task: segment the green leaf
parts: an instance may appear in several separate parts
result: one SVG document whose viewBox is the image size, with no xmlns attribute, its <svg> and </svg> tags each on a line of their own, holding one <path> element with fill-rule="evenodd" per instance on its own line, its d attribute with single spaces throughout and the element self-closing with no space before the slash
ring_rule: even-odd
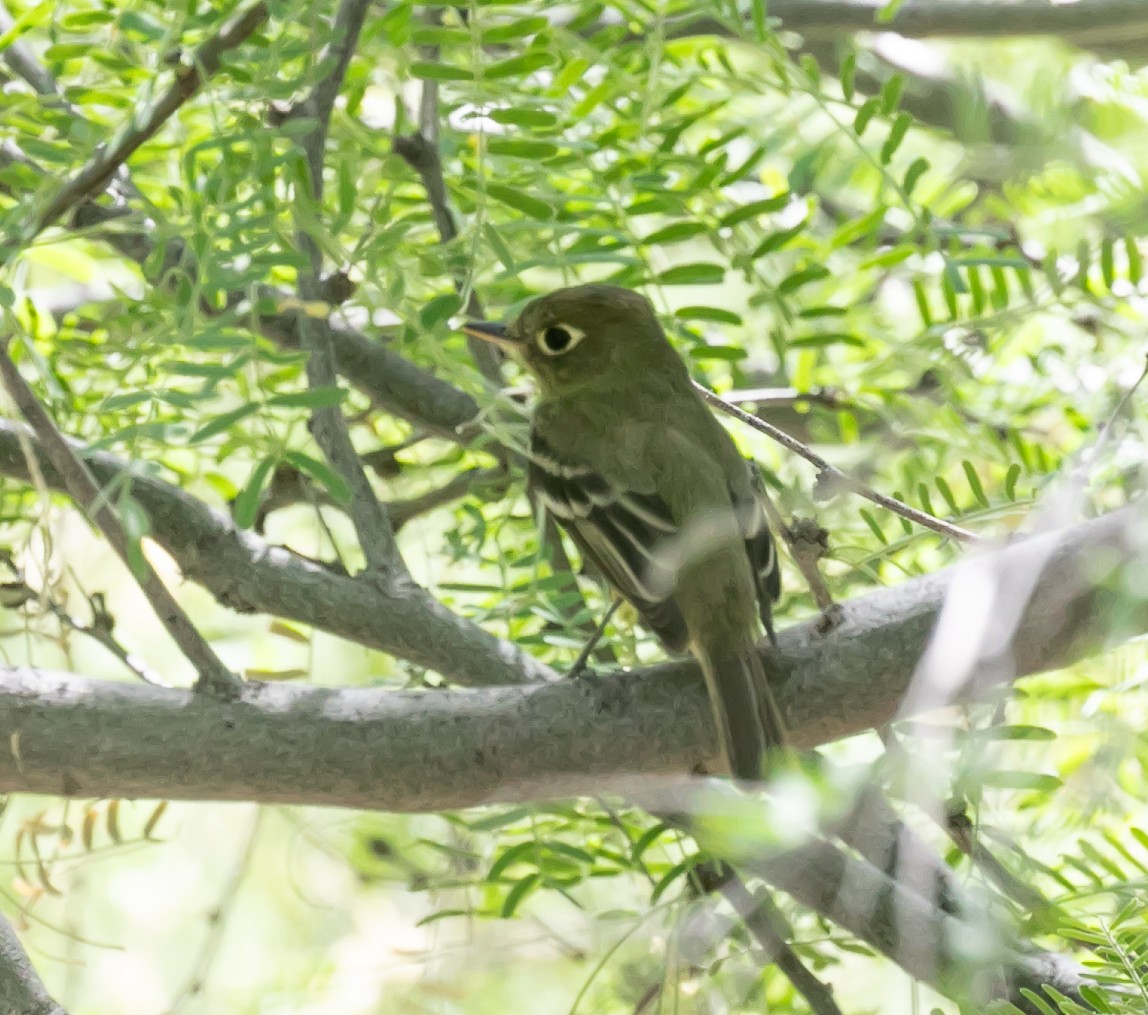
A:
<svg viewBox="0 0 1148 1015">
<path fill-rule="evenodd" d="M 1062 785 L 1062 780 L 1053 775 L 1012 770 L 992 770 L 983 774 L 982 785 L 993 788 L 1006 789 L 1034 790 L 1042 792 L 1053 792 Z"/>
<path fill-rule="evenodd" d="M 991 741 L 1037 741 L 1044 742 L 1056 740 L 1057 735 L 1053 730 L 1043 727 L 1031 725 L 999 725 L 973 731 L 971 735 L 977 739 Z"/>
<path fill-rule="evenodd" d="M 657 276 L 655 280 L 659 285 L 698 285 L 719 284 L 724 280 L 725 270 L 723 266 L 717 264 L 701 262 L 679 265 L 668 269 Z"/>
<path fill-rule="evenodd" d="M 806 229 L 807 223 L 803 222 L 788 229 L 777 231 L 770 234 L 758 245 L 750 255 L 750 260 L 755 260 L 781 249 Z"/>
<path fill-rule="evenodd" d="M 127 562 L 136 579 L 141 579 L 148 573 L 148 565 L 140 542 L 151 533 L 150 519 L 146 511 L 140 503 L 125 491 L 117 500 L 118 513 L 126 540 Z"/>
<path fill-rule="evenodd" d="M 532 873 L 527 875 L 514 884 L 504 900 L 500 915 L 505 919 L 510 919 L 526 896 L 540 880 L 541 876 L 537 873 Z"/>
<path fill-rule="evenodd" d="M 968 459 L 962 461 L 962 465 L 970 486 L 975 498 L 983 507 L 988 508 L 990 504 L 976 471 L 974 467 Z"/>
<path fill-rule="evenodd" d="M 880 526 L 871 512 L 867 509 L 861 508 L 859 512 L 862 518 L 876 537 L 882 544 L 887 545 L 888 540 Z"/>
<path fill-rule="evenodd" d="M 766 0 L 751 0 L 750 9 L 755 38 L 759 41 L 765 41 L 769 34 Z"/>
<path fill-rule="evenodd" d="M 232 510 L 235 523 L 241 530 L 250 528 L 256 516 L 263 490 L 278 460 L 274 457 L 268 457 L 259 462 L 244 488 L 234 502 Z"/>
<path fill-rule="evenodd" d="M 870 98 L 859 108 L 854 121 L 854 130 L 858 137 L 862 135 L 870 122 L 880 109 L 880 104 L 878 99 L 874 98 Z"/>
<path fill-rule="evenodd" d="M 807 267 L 792 273 L 780 282 L 777 288 L 778 292 L 783 295 L 792 294 L 805 285 L 828 277 L 830 273 L 829 269 L 823 265 L 818 264 Z"/>
<path fill-rule="evenodd" d="M 1111 290 L 1116 278 L 1114 259 L 1114 241 L 1106 236 L 1101 243 L 1101 272 L 1106 287 Z"/>
<path fill-rule="evenodd" d="M 689 873 L 702 858 L 696 854 L 686 858 L 673 866 L 655 885 L 652 891 L 650 899 L 651 905 L 656 903 L 663 893 L 677 881 Z"/>
<path fill-rule="evenodd" d="M 710 227 L 703 223 L 695 221 L 687 221 L 673 223 L 650 234 L 638 242 L 642 245 L 667 245 L 683 241 L 709 231 Z"/>
<path fill-rule="evenodd" d="M 348 390 L 335 386 L 327 386 L 306 390 L 279 394 L 268 399 L 268 406 L 316 409 L 337 406 L 348 396 Z"/>
<path fill-rule="evenodd" d="M 510 77 L 523 78 L 551 64 L 554 60 L 553 55 L 545 50 L 533 50 L 521 55 L 484 67 L 481 75 L 488 80 L 496 80 Z"/>
<path fill-rule="evenodd" d="M 536 160 L 549 158 L 557 154 L 560 149 L 554 142 L 525 138 L 491 137 L 487 143 L 488 153 L 495 155 L 501 155 Z"/>
<path fill-rule="evenodd" d="M 1143 270 L 1142 261 L 1137 238 L 1129 234 L 1125 239 L 1125 248 L 1128 265 L 1128 273 L 1129 279 L 1134 285 L 1141 281 Z"/>
<path fill-rule="evenodd" d="M 955 515 L 960 514 L 959 509 L 951 488 L 945 479 L 941 476 L 936 476 L 934 480 L 938 490 L 948 506 L 951 512 Z"/>
<path fill-rule="evenodd" d="M 843 58 L 839 74 L 840 81 L 844 97 L 847 102 L 852 102 L 855 92 L 856 54 L 854 50 L 850 50 Z"/>
<path fill-rule="evenodd" d="M 253 401 L 216 417 L 193 433 L 189 439 L 189 444 L 196 444 L 231 428 L 235 423 L 258 410 L 261 406 Z"/>
<path fill-rule="evenodd" d="M 350 492 L 345 480 L 327 464 L 301 452 L 295 451 L 286 451 L 284 457 L 287 461 L 301 471 L 309 475 L 321 484 L 339 504 L 346 504 L 350 499 Z"/>
<path fill-rule="evenodd" d="M 554 126 L 558 121 L 557 116 L 551 112 L 534 108 L 502 108 L 489 111 L 486 115 L 495 122 L 506 125 L 519 126 L 531 128 L 546 128 Z"/>
<path fill-rule="evenodd" d="M 521 823 L 535 813 L 534 808 L 518 807 L 495 813 L 466 823 L 466 827 L 475 832 L 487 833 L 499 830 L 510 825 Z"/>
<path fill-rule="evenodd" d="M 858 336 L 846 333 L 822 333 L 794 338 L 788 342 L 788 348 L 821 348 L 833 345 L 847 345 L 855 347 L 863 347 L 867 344 L 865 340 Z"/>
<path fill-rule="evenodd" d="M 903 180 L 903 189 L 906 195 L 911 195 L 920 179 L 930 167 L 929 161 L 922 157 L 917 157 L 910 165 L 906 171 Z"/>
<path fill-rule="evenodd" d="M 502 184 L 488 183 L 486 187 L 486 193 L 497 201 L 538 220 L 549 220 L 555 218 L 555 209 L 551 204 L 515 188 Z"/>
<path fill-rule="evenodd" d="M 674 316 L 683 320 L 699 320 L 736 325 L 741 325 L 744 321 L 739 315 L 727 309 L 697 305 L 692 305 L 677 309 Z"/>
<path fill-rule="evenodd" d="M 1013 502 L 1016 498 L 1016 488 L 1017 482 L 1021 474 L 1021 469 L 1020 465 L 1016 463 L 1012 463 L 1009 467 L 1006 474 L 1003 485 L 1006 498 Z"/>
<path fill-rule="evenodd" d="M 791 200 L 791 195 L 788 191 L 773 197 L 759 200 L 737 208 L 728 213 L 718 222 L 721 227 L 731 227 L 759 216 L 768 213 L 784 208 Z"/>
<path fill-rule="evenodd" d="M 546 17 L 539 15 L 520 18 L 509 23 L 482 29 L 481 34 L 483 45 L 498 45 L 516 39 L 538 34 L 549 27 L 549 22 Z"/>
<path fill-rule="evenodd" d="M 894 121 L 887 138 L 881 149 L 880 159 L 883 164 L 888 164 L 891 160 L 905 137 L 912 122 L 912 117 L 906 113 L 899 113 Z"/>
<path fill-rule="evenodd" d="M 442 63 L 417 61 L 410 65 L 410 74 L 416 78 L 445 81 L 474 81 L 474 74 L 471 70 Z"/>
<path fill-rule="evenodd" d="M 896 72 L 883 86 L 880 93 L 880 107 L 882 114 L 887 116 L 892 114 L 899 104 L 905 83 L 905 76 Z"/>
<path fill-rule="evenodd" d="M 507 270 L 513 272 L 516 268 L 516 263 L 513 254 L 496 227 L 488 222 L 483 224 L 483 235 L 499 260 Z"/>
<path fill-rule="evenodd" d="M 420 311 L 419 318 L 421 328 L 426 331 L 431 331 L 439 324 L 447 320 L 461 309 L 461 301 L 458 295 L 452 292 L 438 295 L 428 302 Z"/>
<path fill-rule="evenodd" d="M 690 357 L 696 360 L 717 360 L 731 362 L 739 361 L 745 358 L 748 354 L 744 348 L 733 346 L 709 345 L 702 344 L 690 349 Z"/>
</svg>

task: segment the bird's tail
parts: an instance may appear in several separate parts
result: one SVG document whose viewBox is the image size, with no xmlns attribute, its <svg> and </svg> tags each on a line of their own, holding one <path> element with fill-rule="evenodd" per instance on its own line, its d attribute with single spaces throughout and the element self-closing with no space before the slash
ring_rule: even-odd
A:
<svg viewBox="0 0 1148 1015">
<path fill-rule="evenodd" d="M 756 781 L 762 777 L 763 758 L 767 750 L 787 746 L 787 737 L 784 723 L 759 656 L 752 647 L 735 649 L 694 643 L 694 651 L 706 680 L 720 744 L 735 779 Z"/>
</svg>

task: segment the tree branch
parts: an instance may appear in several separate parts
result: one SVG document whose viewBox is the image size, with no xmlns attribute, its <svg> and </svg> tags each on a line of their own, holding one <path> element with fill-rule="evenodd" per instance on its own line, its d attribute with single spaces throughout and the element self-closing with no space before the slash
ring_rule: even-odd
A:
<svg viewBox="0 0 1148 1015">
<path fill-rule="evenodd" d="M 129 482 L 131 493 L 149 515 L 153 538 L 173 556 L 185 577 L 206 587 L 222 604 L 242 612 L 261 612 L 292 619 L 426 667 L 455 683 L 508 684 L 554 679 L 554 672 L 516 647 L 489 634 L 445 608 L 426 591 L 412 584 L 396 590 L 382 587 L 381 583 L 342 576 L 234 526 L 232 519 L 176 487 L 137 472 L 112 454 L 85 454 L 85 462 L 100 483 Z M 64 490 L 60 475 L 24 427 L 0 419 L 0 474 L 30 482 L 29 466 L 21 445 L 30 440 L 45 482 L 55 490 Z M 70 444 L 80 454 L 80 445 Z"/>
<path fill-rule="evenodd" d="M 35 215 L 21 239 L 27 243 L 78 203 L 103 191 L 117 171 L 141 146 L 153 137 L 179 108 L 197 93 L 204 81 L 219 70 L 224 54 L 242 43 L 268 18 L 269 10 L 265 3 L 258 1 L 222 27 L 218 33 L 199 47 L 187 62 L 180 64 L 176 71 L 176 78 L 167 91 L 146 111 L 133 117 L 132 124 L 116 138 L 103 145 L 88 164 L 60 187 L 53 197 Z"/>
<path fill-rule="evenodd" d="M 190 660 L 198 675 L 195 689 L 233 698 L 238 692 L 242 682 L 224 664 L 187 615 L 143 554 L 134 550 L 119 514 L 107 501 L 100 485 L 85 464 L 75 453 L 10 358 L 7 339 L 0 338 L 0 376 L 12 399 L 37 436 L 45 458 L 59 478 L 60 484 L 100 530 L 134 577 L 161 623 L 184 655 Z M 20 453 L 31 452 L 31 448 L 22 448 Z"/>
<path fill-rule="evenodd" d="M 330 71 L 316 83 L 310 96 L 299 105 L 300 112 L 314 119 L 315 126 L 298 140 L 308 166 L 309 194 L 296 194 L 296 243 L 310 265 L 298 275 L 299 295 L 305 303 L 323 300 L 322 254 L 318 244 L 305 224 L 310 216 L 299 207 L 300 203 L 318 216 L 323 201 L 325 150 L 331 114 L 370 5 L 370 0 L 341 0 L 332 25 L 332 39 L 321 56 L 332 63 Z M 372 487 L 353 444 L 341 409 L 338 404 L 314 407 L 311 416 L 311 433 L 329 463 L 349 487 L 349 513 L 369 569 L 386 582 L 408 578 L 387 513 Z M 337 385 L 337 365 L 330 330 L 305 312 L 296 319 L 301 343 L 308 353 L 306 371 L 311 389 L 331 388 Z"/>
<path fill-rule="evenodd" d="M 51 998 L 35 970 L 22 944 L 8 920 L 0 913 L 0 1010 L 9 1015 L 67 1015 L 66 1011 Z"/>
<path fill-rule="evenodd" d="M 908 38 L 1000 38 L 1016 36 L 1051 36 L 1101 54 L 1139 60 L 1148 52 L 1148 10 L 1140 0 L 1078 0 L 1060 5 L 1043 0 L 904 0 L 889 21 L 879 21 L 878 14 L 888 6 L 887 0 L 770 0 L 767 13 L 785 29 L 800 33 L 808 41 L 822 41 L 857 32 L 893 32 Z M 665 28 L 667 39 L 703 34 L 730 35 L 730 25 L 712 17 L 684 17 L 670 21 Z"/>
<path fill-rule="evenodd" d="M 20 747 L 0 754 L 0 790 L 110 796 L 253 800 L 406 811 L 436 811 L 496 802 L 618 791 L 642 797 L 659 779 L 715 764 L 717 754 L 706 690 L 691 660 L 615 674 L 518 688 L 416 692 L 250 685 L 232 706 L 206 698 L 192 709 L 188 693 L 132 684 L 113 684 L 16 668 L 8 669 L 0 687 L 0 742 Z M 780 657 L 762 649 L 796 747 L 808 747 L 885 724 L 897 713 L 958 567 L 843 603 L 844 623 L 827 636 L 817 634 L 815 619 L 779 633 Z M 1042 569 L 1012 641 L 1011 670 L 998 657 L 985 662 L 977 678 L 994 683 L 1068 664 L 1102 647 L 1148 630 L 1148 600 L 1122 600 L 1117 612 L 1111 590 L 1146 566 L 1143 513 L 1130 508 L 985 555 L 979 565 L 1004 574 L 1038 566 Z M 353 609 L 366 630 L 391 608 L 398 628 L 414 627 L 403 647 L 426 654 L 426 606 L 363 596 L 365 605 L 339 597 L 331 613 Z M 280 563 L 278 576 L 261 567 L 252 583 L 278 599 L 335 597 L 353 581 L 325 578 L 319 593 L 269 588 L 305 565 Z M 1120 564 L 1099 582 L 1092 580 L 1098 559 Z M 466 653 L 454 657 L 457 674 L 467 669 Z M 974 679 L 958 698 L 967 701 L 978 687 Z M 489 662 L 475 659 L 472 681 Z"/>
<path fill-rule="evenodd" d="M 945 521 L 893 498 L 878 492 L 846 474 L 784 431 L 727 401 L 703 385 L 695 381 L 693 385 L 706 401 L 748 426 L 766 435 L 784 447 L 818 467 L 818 483 L 828 482 L 837 485 L 926 528 L 961 542 L 976 543 L 981 541 L 977 535 L 962 527 Z"/>
</svg>

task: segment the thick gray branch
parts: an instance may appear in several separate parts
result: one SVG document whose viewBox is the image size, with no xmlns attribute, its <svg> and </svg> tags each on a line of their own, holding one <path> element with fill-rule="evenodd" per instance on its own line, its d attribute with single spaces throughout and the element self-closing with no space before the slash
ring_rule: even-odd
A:
<svg viewBox="0 0 1148 1015">
<path fill-rule="evenodd" d="M 187 693 L 16 669 L 8 670 L 0 688 L 0 743 L 19 745 L 0 756 L 0 790 L 109 796 L 255 800 L 428 812 L 494 802 L 635 789 L 635 778 L 681 773 L 714 761 L 715 749 L 705 688 L 692 662 L 684 661 L 626 673 L 517 688 L 413 692 L 253 685 L 235 705 L 193 700 Z M 818 635 L 815 620 L 780 634 L 781 659 L 767 655 L 767 666 L 786 670 L 777 680 L 778 697 L 798 746 L 811 746 L 884 724 L 897 714 L 956 567 L 844 603 L 844 623 L 827 636 Z M 1015 631 L 1010 670 L 996 657 L 979 678 L 996 682 L 1058 666 L 1148 629 L 1148 600 L 1114 599 L 1124 577 L 1147 565 L 1142 514 L 1127 510 L 1018 544 L 985 558 L 1001 574 L 1040 569 L 1039 580 Z M 422 602 L 404 607 L 402 623 L 427 625 Z M 257 580 L 266 587 L 304 565 L 279 563 L 280 576 L 263 572 Z M 1102 561 L 1113 568 L 1099 584 L 1092 581 Z M 377 598 L 360 611 L 369 617 L 379 611 Z"/>
<path fill-rule="evenodd" d="M 1105 55 L 1139 59 L 1148 51 L 1148 7 L 1139 0 L 1076 0 L 1070 3 L 1054 3 L 1047 0 L 906 0 L 889 22 L 878 21 L 877 14 L 888 6 L 887 0 L 770 0 L 767 13 L 785 29 L 801 33 L 807 41 L 818 42 L 857 32 L 894 32 L 909 38 L 996 38 L 1019 36 L 1047 36 L 1060 38 L 1081 48 Z M 704 34 L 730 35 L 730 26 L 720 20 L 704 16 L 675 19 L 667 25 L 667 38 Z"/>
<path fill-rule="evenodd" d="M 512 645 L 498 639 L 450 611 L 419 586 L 403 581 L 388 589 L 374 581 L 343 576 L 236 528 L 231 519 L 177 488 L 149 476 L 131 474 L 131 495 L 149 514 L 153 537 L 174 557 L 186 577 L 206 587 L 221 603 L 242 612 L 261 612 L 293 619 L 434 670 L 455 683 L 508 684 L 550 679 L 552 671 Z M 0 420 L 0 474 L 29 481 L 17 424 Z M 123 477 L 130 467 L 111 454 L 84 455 L 86 463 L 101 484 Z M 42 453 L 37 457 L 46 482 L 55 489 L 63 489 L 59 475 Z"/>
<path fill-rule="evenodd" d="M 34 969 L 24 948 L 11 925 L 4 916 L 0 914 L 0 1010 L 7 1015 L 67 1015 L 64 1009 L 52 999 Z"/>
</svg>

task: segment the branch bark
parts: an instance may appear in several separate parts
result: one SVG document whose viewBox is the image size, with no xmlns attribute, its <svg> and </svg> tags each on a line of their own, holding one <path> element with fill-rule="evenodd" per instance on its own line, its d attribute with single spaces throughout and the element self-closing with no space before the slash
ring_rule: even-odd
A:
<svg viewBox="0 0 1148 1015">
<path fill-rule="evenodd" d="M 324 48 L 323 58 L 331 61 L 331 69 L 317 84 L 298 110 L 314 119 L 314 127 L 298 140 L 308 167 L 308 193 L 300 194 L 296 188 L 296 241 L 309 266 L 299 272 L 298 292 L 305 303 L 322 300 L 322 253 L 316 240 L 305 224 L 309 216 L 299 206 L 310 208 L 318 215 L 323 201 L 325 152 L 331 114 L 363 26 L 370 0 L 342 0 L 333 19 L 331 42 Z M 346 420 L 339 405 L 317 406 L 311 413 L 311 433 L 327 461 L 346 483 L 349 493 L 348 510 L 369 569 L 387 584 L 409 576 L 396 544 L 394 532 L 384 506 L 376 496 L 352 442 Z M 337 364 L 330 330 L 308 314 L 301 314 L 296 321 L 301 343 L 308 353 L 306 371 L 311 389 L 335 387 L 337 383 Z"/>
<path fill-rule="evenodd" d="M 1103 55 L 1142 59 L 1148 50 L 1148 8 L 1138 0 L 1078 0 L 1060 5 L 1043 0 L 906 0 L 889 21 L 878 21 L 879 12 L 888 7 L 887 0 L 770 0 L 767 13 L 785 29 L 801 33 L 807 41 L 827 41 L 844 34 L 860 32 L 893 32 L 909 38 L 1000 38 L 1018 36 L 1052 36 Z M 703 34 L 729 35 L 731 26 L 711 17 L 682 17 L 667 24 L 666 38 Z"/>
<path fill-rule="evenodd" d="M 428 668 L 456 683 L 510 684 L 553 679 L 554 672 L 518 648 L 491 635 L 446 608 L 421 587 L 409 582 L 390 588 L 372 580 L 346 577 L 234 527 L 232 519 L 174 486 L 136 472 L 112 454 L 84 454 L 85 463 L 102 484 L 127 480 L 133 497 L 149 515 L 153 537 L 177 561 L 185 577 L 206 587 L 222 604 L 241 612 L 261 612 L 293 619 Z M 31 440 L 45 482 L 55 490 L 64 490 L 61 478 L 27 430 L 9 421 L 0 420 L 0 474 L 29 482 L 28 464 L 21 446 L 24 439 Z"/>
<path fill-rule="evenodd" d="M 234 705 L 204 699 L 193 708 L 188 693 L 10 667 L 0 682 L 0 743 L 18 746 L 0 755 L 0 790 L 72 795 L 254 800 L 404 811 L 436 811 L 496 802 L 609 792 L 643 796 L 661 780 L 713 763 L 717 755 L 704 685 L 691 661 L 682 661 L 620 674 L 514 688 L 415 692 L 249 685 Z M 827 636 L 818 635 L 815 620 L 780 632 L 780 657 L 766 649 L 765 664 L 777 675 L 777 695 L 797 747 L 808 747 L 882 725 L 896 715 L 957 567 L 844 603 L 844 623 Z M 1148 630 L 1148 600 L 1114 600 L 1123 579 L 1147 564 L 1143 511 L 1131 508 L 1015 545 L 982 558 L 1003 574 L 1039 565 L 1040 577 L 1016 630 L 1010 671 L 995 657 L 975 676 L 997 682 L 1067 664 L 1109 644 Z M 424 606 L 395 603 L 411 625 Z M 1096 567 L 1105 560 L 1113 569 L 1097 581 Z M 367 617 L 380 611 L 378 600 L 366 604 Z"/>
<path fill-rule="evenodd" d="M 10 922 L 0 914 L 0 1010 L 9 1015 L 67 1015 L 66 1010 L 53 1000 L 35 971 L 27 954 Z"/>
<path fill-rule="evenodd" d="M 198 675 L 195 689 L 233 698 L 238 692 L 241 682 L 223 663 L 145 557 L 133 560 L 133 548 L 119 512 L 108 503 L 98 482 L 58 429 L 44 406 L 39 402 L 11 359 L 6 338 L 0 335 L 0 377 L 3 385 L 39 440 L 39 447 L 64 488 L 100 530 L 132 574 L 160 622 L 181 651 L 193 665 Z M 29 443 L 20 449 L 22 455 L 35 453 Z"/>
</svg>

